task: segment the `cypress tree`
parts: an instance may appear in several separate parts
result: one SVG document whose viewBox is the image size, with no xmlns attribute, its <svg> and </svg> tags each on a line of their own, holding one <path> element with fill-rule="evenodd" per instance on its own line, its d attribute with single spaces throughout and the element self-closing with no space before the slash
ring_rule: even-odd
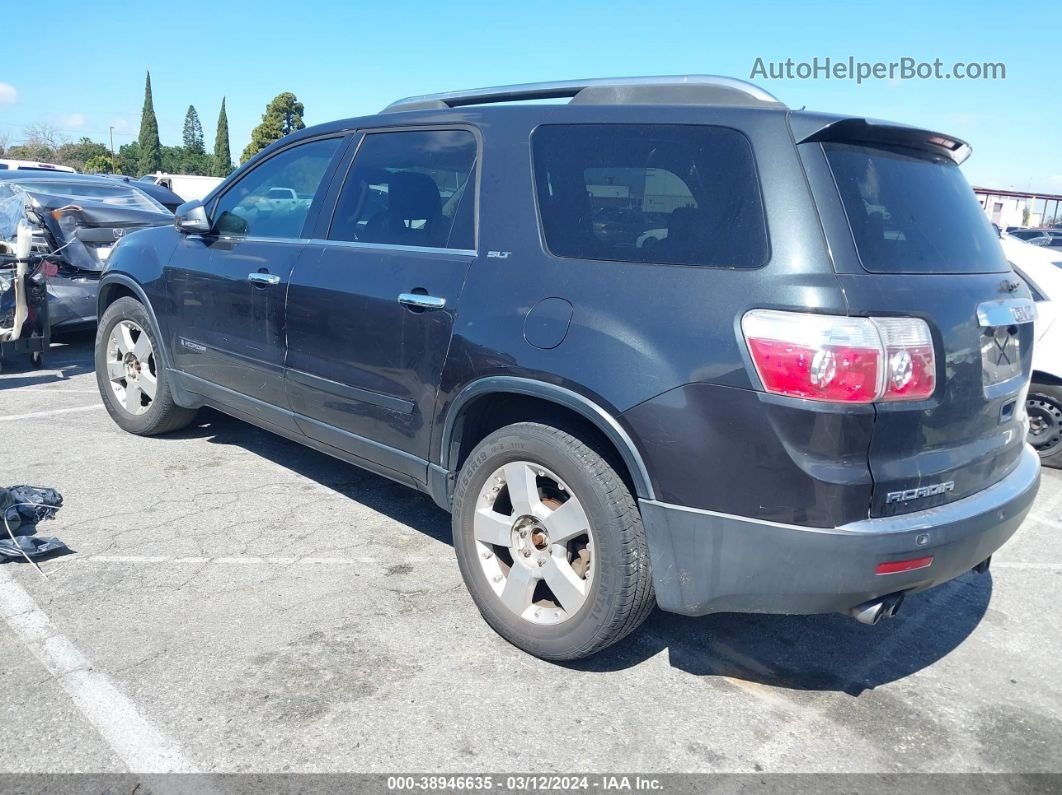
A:
<svg viewBox="0 0 1062 795">
<path fill-rule="evenodd" d="M 145 96 L 138 142 L 139 146 L 138 150 L 139 154 L 138 169 L 141 174 L 152 173 L 161 170 L 161 147 L 156 116 L 153 107 L 152 91 L 150 77 L 150 72 L 148 72 L 146 81 Z"/>
<path fill-rule="evenodd" d="M 223 98 L 218 119 L 216 136 L 214 148 L 213 171 L 213 176 L 226 177 L 232 170 L 228 123 L 225 100 L 224 96 Z"/>
</svg>

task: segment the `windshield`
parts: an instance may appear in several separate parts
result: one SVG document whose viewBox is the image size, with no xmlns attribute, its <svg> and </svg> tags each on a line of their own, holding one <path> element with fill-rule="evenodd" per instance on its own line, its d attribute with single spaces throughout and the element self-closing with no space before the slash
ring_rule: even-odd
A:
<svg viewBox="0 0 1062 795">
<path fill-rule="evenodd" d="M 35 179 L 15 184 L 28 192 L 37 195 L 48 195 L 62 198 L 67 202 L 75 202 L 80 199 L 113 206 L 123 207 L 170 215 L 169 211 L 157 201 L 140 191 L 127 186 L 57 180 L 47 180 Z"/>
<path fill-rule="evenodd" d="M 863 267 L 868 271 L 882 273 L 970 273 L 1005 272 L 1009 269 L 995 233 L 958 166 L 948 159 L 910 149 L 895 149 L 828 143 L 824 147 L 852 232 Z"/>
</svg>

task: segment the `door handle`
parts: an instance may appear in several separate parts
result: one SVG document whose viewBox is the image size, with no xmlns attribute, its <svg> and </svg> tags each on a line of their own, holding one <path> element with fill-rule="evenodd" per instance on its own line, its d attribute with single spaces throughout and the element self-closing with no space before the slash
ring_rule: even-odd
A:
<svg viewBox="0 0 1062 795">
<path fill-rule="evenodd" d="M 257 285 L 276 285 L 280 283 L 280 276 L 268 273 L 252 272 L 247 277 L 250 282 Z"/>
<path fill-rule="evenodd" d="M 437 310 L 446 306 L 446 299 L 429 295 L 410 293 L 403 293 L 398 296 L 398 302 L 403 305 L 426 310 Z"/>
</svg>

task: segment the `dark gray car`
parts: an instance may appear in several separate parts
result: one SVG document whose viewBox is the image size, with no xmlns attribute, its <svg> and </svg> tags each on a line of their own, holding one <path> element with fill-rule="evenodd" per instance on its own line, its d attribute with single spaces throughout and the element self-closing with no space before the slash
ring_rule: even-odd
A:
<svg viewBox="0 0 1062 795">
<path fill-rule="evenodd" d="M 172 224 L 173 216 L 159 203 L 134 187 L 105 178 L 60 172 L 12 171 L 0 174 L 0 205 L 19 212 L 0 213 L 0 241 L 14 239 L 16 220 L 25 219 L 33 229 L 35 253 L 48 255 L 48 301 L 52 330 L 60 333 L 94 326 L 97 318 L 97 293 L 100 275 L 114 247 L 124 236 L 142 228 Z M 13 291 L 0 292 L 0 321 L 13 313 Z M 13 259 L 0 257 L 0 273 L 13 267 Z"/>
<path fill-rule="evenodd" d="M 134 434 L 159 434 L 188 424 L 199 406 L 211 406 L 427 493 L 453 516 L 454 549 L 467 586 L 487 622 L 511 642 L 546 659 L 570 659 L 594 653 L 634 630 L 653 607 L 693 615 L 722 611 L 809 613 L 841 611 L 869 624 L 896 611 L 905 595 L 987 567 L 992 554 L 1020 526 L 1039 487 L 1039 461 L 1025 441 L 1034 308 L 958 167 L 970 148 L 953 136 L 865 119 L 790 110 L 756 86 L 727 78 L 689 77 L 531 85 L 420 97 L 395 103 L 377 115 L 325 124 L 285 137 L 243 166 L 204 200 L 180 208 L 175 227 L 140 232 L 117 249 L 101 281 L 96 366 L 101 395 L 114 421 Z M 518 104 L 522 100 L 559 98 L 569 104 Z"/>
</svg>

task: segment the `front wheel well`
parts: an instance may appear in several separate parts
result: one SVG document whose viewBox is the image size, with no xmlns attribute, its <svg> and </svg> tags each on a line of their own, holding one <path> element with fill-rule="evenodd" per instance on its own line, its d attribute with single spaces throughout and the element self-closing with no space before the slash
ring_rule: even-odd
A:
<svg viewBox="0 0 1062 795">
<path fill-rule="evenodd" d="M 108 307 L 116 301 L 123 297 L 129 297 L 139 302 L 141 301 L 140 297 L 131 289 L 126 285 L 119 283 L 109 283 L 101 286 L 99 292 L 97 304 L 98 308 L 98 317 L 101 317 Z"/>
<path fill-rule="evenodd" d="M 555 427 L 576 437 L 609 463 L 625 483 L 633 496 L 647 496 L 638 486 L 630 467 L 616 444 L 596 424 L 574 409 L 546 399 L 528 395 L 502 392 L 486 394 L 474 398 L 460 408 L 460 412 L 450 435 L 447 461 L 450 471 L 458 472 L 473 449 L 488 435 L 505 426 L 522 422 L 535 422 Z"/>
</svg>

